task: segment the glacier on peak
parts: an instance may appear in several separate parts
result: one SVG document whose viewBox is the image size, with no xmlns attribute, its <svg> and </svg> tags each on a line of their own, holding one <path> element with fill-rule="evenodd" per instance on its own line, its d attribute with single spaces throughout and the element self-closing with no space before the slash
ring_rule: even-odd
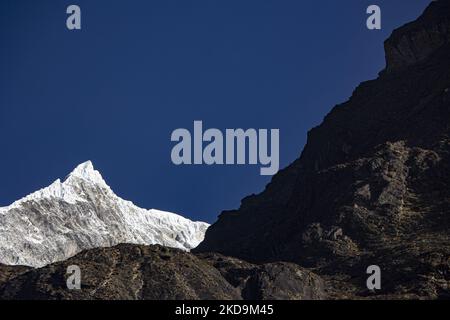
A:
<svg viewBox="0 0 450 320">
<path fill-rule="evenodd" d="M 143 209 L 117 196 L 106 183 L 99 172 L 95 168 L 90 160 L 77 166 L 62 183 L 59 178 L 49 186 L 33 193 L 15 202 L 9 206 L 0 208 L 0 263 L 10 265 L 24 265 L 39 267 L 58 261 L 64 260 L 83 250 L 98 247 L 109 247 L 121 243 L 144 244 L 158 244 L 184 250 L 189 250 L 197 246 L 203 239 L 209 224 L 202 222 L 194 222 L 177 214 L 153 209 Z"/>
</svg>

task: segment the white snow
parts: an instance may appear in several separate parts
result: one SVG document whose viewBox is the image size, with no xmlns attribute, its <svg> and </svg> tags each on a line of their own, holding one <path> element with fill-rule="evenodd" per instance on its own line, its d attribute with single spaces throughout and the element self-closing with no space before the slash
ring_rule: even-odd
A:
<svg viewBox="0 0 450 320">
<path fill-rule="evenodd" d="M 82 179 L 91 183 L 98 184 L 96 185 L 104 187 L 110 189 L 98 171 L 94 169 L 93 165 L 91 161 L 86 161 L 75 168 L 69 175 L 65 182 L 69 184 L 73 182 L 77 178 Z"/>
<path fill-rule="evenodd" d="M 147 210 L 138 207 L 131 202 L 122 199 L 116 195 L 106 183 L 99 172 L 94 169 L 92 162 L 88 161 L 76 167 L 63 183 L 58 179 L 48 187 L 35 192 L 6 207 L 0 208 L 0 263 L 12 265 L 19 264 L 40 267 L 53 262 L 64 260 L 85 249 L 111 246 L 121 243 L 146 244 L 160 244 L 165 246 L 189 250 L 195 247 L 203 240 L 208 224 L 203 222 L 195 222 L 173 213 L 153 209 Z"/>
</svg>

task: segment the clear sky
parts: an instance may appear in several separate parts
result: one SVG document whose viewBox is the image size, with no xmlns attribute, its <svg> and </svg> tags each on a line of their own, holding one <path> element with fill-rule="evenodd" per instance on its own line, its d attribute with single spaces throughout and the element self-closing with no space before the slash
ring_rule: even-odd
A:
<svg viewBox="0 0 450 320">
<path fill-rule="evenodd" d="M 171 161 L 171 132 L 178 127 L 192 129 L 194 120 L 202 120 L 206 128 L 280 128 L 280 166 L 286 166 L 298 157 L 304 145 L 307 131 L 320 123 L 333 106 L 345 101 L 360 82 L 375 78 L 384 65 L 383 42 L 395 28 L 418 17 L 431 0 L 325 0 L 157 0 L 0 0 L 0 206 L 4 206 L 65 176 L 79 163 L 90 160 L 118 195 L 142 207 L 173 211 L 192 219 L 214 222 L 220 211 L 238 207 L 242 197 L 262 191 L 271 178 L 259 176 L 259 166 L 174 166 Z M 382 8 L 382 31 L 369 31 L 366 27 L 366 7 L 376 3 Z M 69 31 L 66 27 L 66 7 L 71 4 L 80 5 L 82 12 L 82 31 Z"/>
</svg>

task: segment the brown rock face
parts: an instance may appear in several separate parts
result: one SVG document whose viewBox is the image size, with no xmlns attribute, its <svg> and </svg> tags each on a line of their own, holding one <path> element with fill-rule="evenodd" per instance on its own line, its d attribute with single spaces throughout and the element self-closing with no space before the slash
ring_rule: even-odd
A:
<svg viewBox="0 0 450 320">
<path fill-rule="evenodd" d="M 11 280 L 0 288 L 0 298 L 6 299 L 150 299 L 239 299 L 239 294 L 221 275 L 216 269 L 192 255 L 179 250 L 155 246 L 120 245 L 112 248 L 95 249 L 83 252 L 66 261 L 53 264 L 40 269 L 34 269 Z M 69 290 L 66 283 L 67 279 L 67 266 L 75 265 L 80 266 L 82 290 Z"/>
<path fill-rule="evenodd" d="M 0 267 L 0 299 L 42 299 L 87 300 L 91 299 L 112 300 L 133 300 L 137 299 L 152 300 L 187 300 L 206 299 L 210 300 L 271 299 L 320 299 L 325 297 L 325 288 L 323 280 L 313 273 L 293 264 L 280 263 L 257 266 L 237 259 L 209 255 L 196 257 L 192 254 L 176 249 L 171 249 L 159 246 L 143 246 L 125 244 L 110 248 L 93 249 L 81 253 L 66 261 L 53 264 L 40 269 L 16 267 Z M 69 276 L 66 268 L 73 265 L 79 266 L 81 273 L 81 290 L 69 290 L 66 283 Z"/>
<path fill-rule="evenodd" d="M 205 240 L 195 251 L 200 252 L 212 251 L 254 262 L 292 261 L 307 267 L 315 267 L 315 271 L 334 284 L 336 297 L 365 297 L 369 295 L 365 283 L 367 266 L 377 263 L 383 271 L 384 284 L 379 296 L 442 298 L 449 296 L 450 278 L 450 30 L 450 1 L 433 2 L 418 20 L 395 31 L 386 44 L 387 68 L 376 80 L 365 82 L 356 89 L 349 101 L 334 108 L 325 118 L 323 123 L 308 133 L 308 141 L 299 159 L 276 175 L 263 193 L 245 198 L 239 210 L 223 212 L 216 223 L 208 229 Z"/>
</svg>

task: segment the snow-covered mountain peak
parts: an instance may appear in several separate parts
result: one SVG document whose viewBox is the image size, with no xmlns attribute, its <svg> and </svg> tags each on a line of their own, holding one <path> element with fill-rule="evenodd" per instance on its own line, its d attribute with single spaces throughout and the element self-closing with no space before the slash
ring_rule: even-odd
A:
<svg viewBox="0 0 450 320">
<path fill-rule="evenodd" d="M 124 200 L 117 196 L 106 183 L 99 172 L 95 170 L 91 160 L 77 166 L 67 177 L 63 183 L 58 179 L 50 185 L 23 198 L 6 207 L 0 208 L 0 263 L 14 265 L 18 264 L 39 267 L 58 261 L 66 259 L 83 250 L 99 247 L 113 246 L 120 243 L 147 244 L 160 244 L 165 246 L 189 250 L 197 246 L 203 239 L 209 224 L 202 222 L 195 222 L 173 213 L 153 209 L 149 210 L 140 208 L 129 201 Z"/>
</svg>

